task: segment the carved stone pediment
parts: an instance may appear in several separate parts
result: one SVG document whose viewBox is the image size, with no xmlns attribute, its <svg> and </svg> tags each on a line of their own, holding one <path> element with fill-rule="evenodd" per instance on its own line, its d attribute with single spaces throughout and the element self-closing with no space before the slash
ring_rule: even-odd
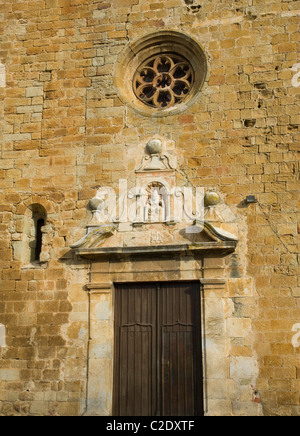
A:
<svg viewBox="0 0 300 436">
<path fill-rule="evenodd" d="M 150 172 L 157 173 L 166 173 L 171 172 L 175 174 L 175 168 L 171 165 L 170 158 L 168 154 L 162 152 L 162 144 L 160 140 L 151 140 L 147 145 L 144 156 L 142 160 L 141 166 L 136 170 L 136 174 L 145 174 Z"/>
<path fill-rule="evenodd" d="M 101 256 L 112 256 L 152 254 L 156 254 L 179 253 L 187 255 L 189 253 L 195 254 L 200 253 L 207 255 L 212 252 L 216 255 L 225 255 L 234 252 L 238 242 L 238 238 L 223 230 L 215 227 L 205 221 L 202 226 L 197 223 L 186 228 L 181 229 L 177 226 L 172 227 L 160 224 L 138 227 L 132 226 L 128 227 L 122 224 L 106 226 L 102 226 L 92 231 L 71 247 L 76 249 L 76 254 L 83 257 L 94 258 Z"/>
<path fill-rule="evenodd" d="M 210 223 L 206 221 L 204 223 L 204 230 L 206 233 L 208 235 L 214 240 L 218 242 L 225 241 L 223 242 L 229 241 L 238 243 L 238 238 L 230 233 L 222 229 L 215 227 Z"/>
<path fill-rule="evenodd" d="M 71 246 L 79 256 L 87 257 L 112 256 L 173 253 L 180 253 L 184 256 L 188 253 L 208 255 L 224 255 L 234 252 L 239 239 L 224 229 L 222 221 L 210 211 L 220 200 L 216 193 L 204 194 L 204 189 L 180 188 L 176 187 L 176 169 L 171 166 L 169 157 L 163 152 L 161 140 L 152 140 L 147 145 L 142 164 L 136 172 L 136 186 L 128 190 L 126 179 L 120 182 L 118 196 L 112 188 L 100 188 L 89 204 L 92 211 L 92 218 L 87 227 L 87 234 Z"/>
<path fill-rule="evenodd" d="M 169 158 L 167 155 L 154 155 L 156 156 L 146 157 L 143 159 L 141 167 L 137 170 L 136 169 L 136 173 L 141 173 L 151 171 L 157 172 L 164 171 L 173 171 L 173 170 L 170 165 Z"/>
</svg>

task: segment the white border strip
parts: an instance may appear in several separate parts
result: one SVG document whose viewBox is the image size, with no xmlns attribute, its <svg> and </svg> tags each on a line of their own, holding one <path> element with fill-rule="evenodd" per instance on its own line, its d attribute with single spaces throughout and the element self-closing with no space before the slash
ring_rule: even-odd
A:
<svg viewBox="0 0 300 436">
<path fill-rule="evenodd" d="M 1 62 L 0 64 L 0 88 L 5 88 L 6 86 L 6 73 L 5 64 L 4 66 Z"/>
</svg>

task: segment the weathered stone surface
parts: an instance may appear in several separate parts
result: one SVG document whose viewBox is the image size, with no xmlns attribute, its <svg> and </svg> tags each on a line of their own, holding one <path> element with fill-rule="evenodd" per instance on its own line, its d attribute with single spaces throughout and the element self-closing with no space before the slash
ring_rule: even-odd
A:
<svg viewBox="0 0 300 436">
<path fill-rule="evenodd" d="M 32 2 L 3 0 L 1 5 L 0 26 L 0 322 L 5 328 L 5 341 L 0 340 L 0 415 L 82 415 L 88 406 L 87 414 L 110 415 L 112 408 L 113 362 L 114 281 L 201 280 L 203 287 L 203 342 L 206 391 L 205 408 L 207 415 L 299 415 L 299 382 L 300 367 L 297 326 L 300 322 L 299 215 L 299 13 L 296 2 L 275 0 L 264 2 L 206 0 L 201 6 L 190 1 L 94 0 L 37 0 Z M 233 254 L 205 259 L 191 253 L 160 259 L 150 257 L 133 260 L 129 257 L 84 259 L 76 257 L 69 247 L 83 237 L 94 215 L 88 204 L 102 186 L 118 190 L 120 179 L 127 180 L 130 187 L 136 186 L 136 170 L 141 164 L 147 144 L 153 139 L 160 141 L 169 158 L 170 168 L 175 168 L 174 185 L 204 187 L 206 192 L 216 192 L 221 201 L 206 212 L 206 219 L 214 226 L 237 236 L 239 242 Z M 208 72 L 204 85 L 191 106 L 163 117 L 146 116 L 123 103 L 115 75 L 128 45 L 159 31 L 175 30 L 199 43 L 207 58 Z M 178 228 L 133 229 L 126 223 L 121 223 L 120 230 L 113 235 L 114 247 L 156 246 L 188 243 Z M 39 262 L 32 260 L 35 226 L 40 216 L 32 211 L 44 211 L 46 219 Z M 131 89 L 131 77 L 123 76 L 121 82 Z M 253 194 L 258 202 L 249 205 L 244 199 Z M 201 242 L 212 242 L 211 235 L 202 236 Z M 253 398 L 253 389 L 260 394 Z"/>
</svg>

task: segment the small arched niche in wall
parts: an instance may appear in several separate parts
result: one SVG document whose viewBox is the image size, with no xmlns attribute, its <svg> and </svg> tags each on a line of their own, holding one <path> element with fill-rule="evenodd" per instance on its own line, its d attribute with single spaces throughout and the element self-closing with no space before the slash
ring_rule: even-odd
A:
<svg viewBox="0 0 300 436">
<path fill-rule="evenodd" d="M 32 263 L 40 261 L 40 257 L 42 250 L 42 239 L 43 235 L 42 232 L 42 228 L 46 225 L 47 215 L 46 211 L 43 206 L 38 204 L 34 204 L 30 206 L 30 208 L 32 213 L 31 222 L 30 248 L 30 262 Z"/>
<path fill-rule="evenodd" d="M 14 244 L 14 256 L 16 260 L 20 260 L 24 265 L 33 264 L 39 264 L 43 245 L 43 228 L 47 222 L 47 213 L 44 207 L 39 204 L 33 204 L 28 207 L 26 213 L 22 216 L 21 230 L 22 232 L 21 241 Z"/>
</svg>

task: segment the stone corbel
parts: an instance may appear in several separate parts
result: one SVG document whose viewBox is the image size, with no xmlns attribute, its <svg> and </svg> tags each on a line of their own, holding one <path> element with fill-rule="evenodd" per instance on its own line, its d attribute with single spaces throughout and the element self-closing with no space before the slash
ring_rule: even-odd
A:
<svg viewBox="0 0 300 436">
<path fill-rule="evenodd" d="M 90 294 L 110 294 L 112 291 L 112 284 L 110 283 L 90 283 L 85 286 Z"/>
<path fill-rule="evenodd" d="M 224 278 L 203 278 L 199 280 L 201 284 L 204 292 L 211 291 L 217 292 L 219 291 L 223 291 L 225 288 L 226 283 L 226 279 Z"/>
</svg>

